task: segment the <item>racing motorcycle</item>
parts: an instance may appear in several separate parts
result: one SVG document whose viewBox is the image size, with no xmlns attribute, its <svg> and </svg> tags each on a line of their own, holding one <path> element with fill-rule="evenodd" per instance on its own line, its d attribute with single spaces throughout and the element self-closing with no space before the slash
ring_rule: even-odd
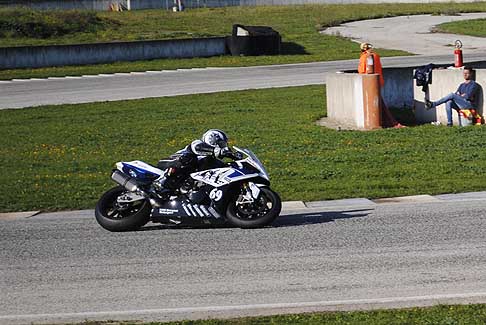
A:
<svg viewBox="0 0 486 325">
<path fill-rule="evenodd" d="M 166 174 L 174 171 L 181 166 L 177 159 L 159 161 L 156 167 L 140 161 L 118 162 L 110 178 L 119 185 L 104 193 L 96 205 L 95 214 L 97 222 L 104 228 L 110 231 L 125 231 L 136 230 L 149 222 L 178 225 L 211 224 L 227 224 L 243 228 L 256 228 L 270 225 L 281 212 L 281 200 L 278 194 L 270 189 L 269 177 L 263 165 L 251 150 L 234 147 L 235 152 L 228 150 L 224 156 L 230 158 L 229 162 L 212 157 L 200 157 L 194 172 L 185 174 L 181 172 L 175 181 L 176 185 L 171 191 L 163 186 Z"/>
</svg>

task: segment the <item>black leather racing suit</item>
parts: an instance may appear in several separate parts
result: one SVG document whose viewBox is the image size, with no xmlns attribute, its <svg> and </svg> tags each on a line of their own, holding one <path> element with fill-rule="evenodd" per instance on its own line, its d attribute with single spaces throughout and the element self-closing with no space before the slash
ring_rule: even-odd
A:
<svg viewBox="0 0 486 325">
<path fill-rule="evenodd" d="M 232 151 L 224 144 L 223 149 L 219 145 L 213 146 L 200 140 L 195 140 L 190 144 L 169 157 L 169 158 L 175 162 L 170 165 L 174 168 L 169 168 L 165 175 L 165 179 L 163 186 L 168 189 L 176 189 L 180 179 L 184 179 L 189 174 L 201 168 L 199 157 L 213 157 L 214 159 L 221 158 Z"/>
</svg>

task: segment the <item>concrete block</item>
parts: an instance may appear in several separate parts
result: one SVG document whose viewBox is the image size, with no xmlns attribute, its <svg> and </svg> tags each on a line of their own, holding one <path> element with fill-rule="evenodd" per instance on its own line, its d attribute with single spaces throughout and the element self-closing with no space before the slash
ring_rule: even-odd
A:
<svg viewBox="0 0 486 325">
<path fill-rule="evenodd" d="M 381 117 L 379 101 L 380 91 L 377 74 L 370 74 L 366 75 L 354 73 L 337 73 L 328 75 L 326 82 L 327 113 L 329 120 L 339 123 L 344 123 L 358 129 L 372 129 L 379 128 Z"/>
<path fill-rule="evenodd" d="M 458 87 L 464 80 L 462 75 L 463 71 L 462 69 L 435 69 L 432 73 L 432 83 L 429 87 L 429 95 L 431 101 L 435 101 L 451 93 L 456 91 Z M 447 117 L 445 108 L 445 104 L 441 105 L 434 109 L 425 110 L 424 105 L 424 98 L 425 94 L 422 90 L 422 87 L 414 86 L 414 100 L 415 116 L 418 123 L 428 123 L 437 121 L 444 125 L 447 124 Z M 476 82 L 481 86 L 479 97 L 480 96 L 479 104 L 477 108 L 482 116 L 483 115 L 484 109 L 484 92 L 483 88 L 486 87 L 486 69 L 476 69 L 475 78 Z M 453 111 L 453 124 L 458 126 L 458 114 Z"/>
<path fill-rule="evenodd" d="M 412 79 L 413 81 L 413 68 L 383 68 L 383 74 L 385 83 L 382 95 L 387 107 L 404 108 L 409 108 L 413 107 L 414 101 L 414 89 Z"/>
</svg>

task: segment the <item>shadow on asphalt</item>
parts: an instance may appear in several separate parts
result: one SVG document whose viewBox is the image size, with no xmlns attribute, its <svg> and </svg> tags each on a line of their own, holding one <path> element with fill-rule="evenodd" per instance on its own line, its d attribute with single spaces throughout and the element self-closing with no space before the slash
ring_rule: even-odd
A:
<svg viewBox="0 0 486 325">
<path fill-rule="evenodd" d="M 291 227 L 308 225 L 332 222 L 339 219 L 359 218 L 368 216 L 374 209 L 358 209 L 356 210 L 335 211 L 329 212 L 317 212 L 287 215 L 278 217 L 269 228 Z M 227 228 L 238 228 L 233 226 L 225 224 L 212 224 L 214 225 L 206 224 L 183 224 L 177 225 L 173 224 L 153 224 L 141 228 L 136 231 L 146 231 L 170 229 L 204 229 Z"/>
<path fill-rule="evenodd" d="M 345 219 L 367 217 L 374 209 L 358 209 L 356 210 L 337 211 L 325 212 L 317 212 L 300 214 L 288 215 L 279 217 L 272 225 L 272 227 L 284 227 L 299 226 L 332 222 L 339 219 Z"/>
</svg>

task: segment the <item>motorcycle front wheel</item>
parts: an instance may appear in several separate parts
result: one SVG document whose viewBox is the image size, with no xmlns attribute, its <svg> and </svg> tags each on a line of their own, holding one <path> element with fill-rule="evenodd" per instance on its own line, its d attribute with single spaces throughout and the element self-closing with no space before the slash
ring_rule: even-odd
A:
<svg viewBox="0 0 486 325">
<path fill-rule="evenodd" d="M 250 203 L 241 202 L 241 195 L 238 195 L 233 201 L 229 203 L 226 212 L 227 220 L 233 225 L 242 228 L 260 228 L 271 224 L 278 216 L 281 210 L 281 200 L 277 193 L 268 188 L 260 188 L 261 191 L 259 197 Z"/>
<path fill-rule="evenodd" d="M 126 189 L 122 187 L 115 187 L 104 193 L 98 202 L 95 209 L 95 216 L 98 223 L 104 228 L 110 231 L 114 232 L 131 231 L 136 230 L 145 225 L 150 219 L 151 204 L 147 200 L 143 200 L 122 204 L 118 203 L 118 198 L 126 192 Z"/>
</svg>

